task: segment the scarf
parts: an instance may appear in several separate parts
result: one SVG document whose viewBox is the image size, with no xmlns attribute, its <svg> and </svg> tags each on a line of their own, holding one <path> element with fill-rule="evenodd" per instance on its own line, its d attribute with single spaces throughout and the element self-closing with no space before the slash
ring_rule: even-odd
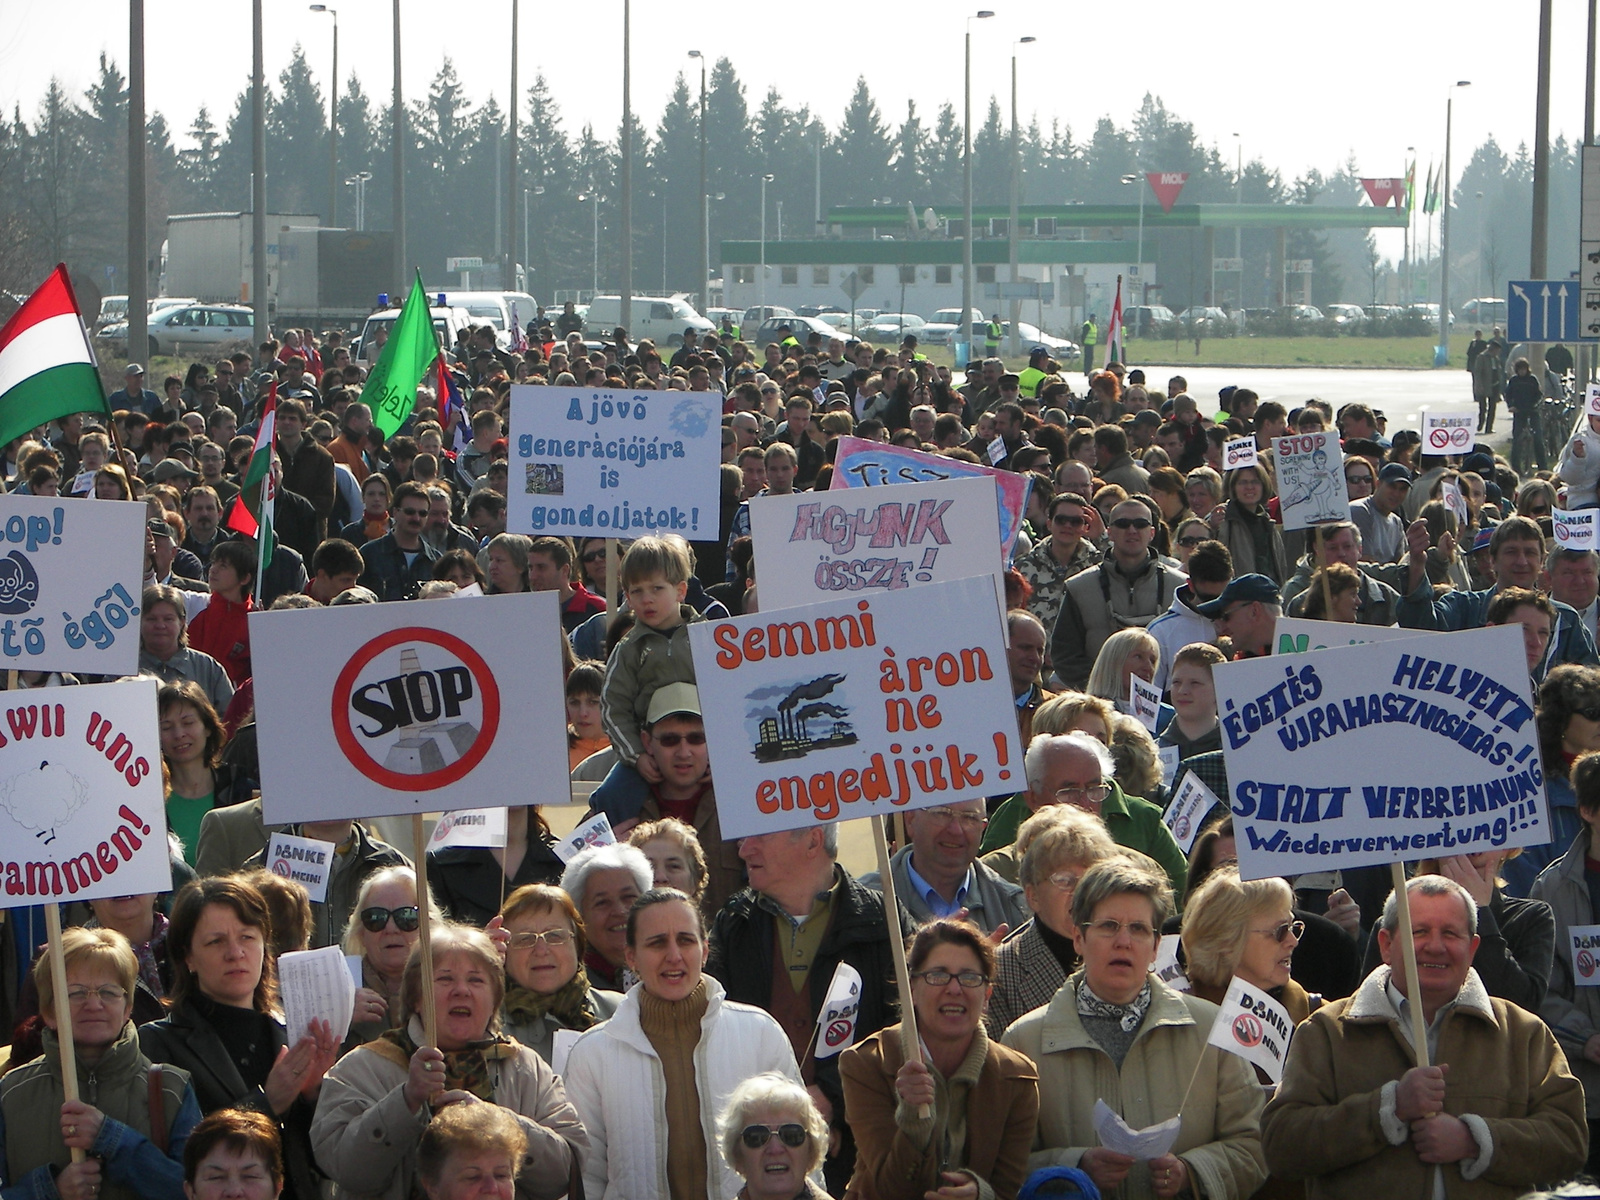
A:
<svg viewBox="0 0 1600 1200">
<path fill-rule="evenodd" d="M 526 1025 L 547 1016 L 553 1016 L 572 1029 L 585 1031 L 597 1022 L 598 1016 L 589 998 L 590 985 L 585 971 L 581 963 L 573 978 L 552 994 L 541 994 L 511 982 L 504 1003 L 505 1015 L 515 1025 Z"/>
<path fill-rule="evenodd" d="M 514 1056 L 518 1051 L 514 1043 L 502 1037 L 496 1036 L 456 1051 L 443 1051 L 446 1075 L 443 1089 L 466 1091 L 485 1101 L 494 1102 L 494 1088 L 489 1069 L 489 1062 Z M 393 1047 L 387 1057 L 393 1058 L 397 1049 L 402 1062 L 407 1064 L 419 1048 L 408 1027 L 387 1030 L 376 1039 L 375 1047 Z"/>
<path fill-rule="evenodd" d="M 1132 1033 L 1139 1028 L 1152 1001 L 1152 990 L 1148 978 L 1137 996 L 1128 1004 L 1118 1004 L 1102 999 L 1095 994 L 1084 979 L 1080 981 L 1077 990 L 1077 1009 L 1080 1017 L 1098 1018 L 1116 1023 L 1124 1033 Z"/>
</svg>

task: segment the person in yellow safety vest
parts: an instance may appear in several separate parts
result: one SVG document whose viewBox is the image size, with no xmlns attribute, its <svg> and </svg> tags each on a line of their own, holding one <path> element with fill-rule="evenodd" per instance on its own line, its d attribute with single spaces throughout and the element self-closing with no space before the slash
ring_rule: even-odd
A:
<svg viewBox="0 0 1600 1200">
<path fill-rule="evenodd" d="M 732 341 L 743 340 L 739 325 L 735 323 L 731 315 L 723 314 L 721 325 L 721 331 L 725 341 Z"/>
<path fill-rule="evenodd" d="M 900 347 L 901 353 L 909 353 L 913 361 L 925 361 L 927 356 L 918 350 L 919 340 L 915 335 L 907 334 L 903 339 Z"/>
<path fill-rule="evenodd" d="M 1003 333 L 1003 327 L 997 313 L 992 315 L 986 328 L 985 341 L 986 358 L 998 356 Z"/>
<path fill-rule="evenodd" d="M 1085 376 L 1091 375 L 1095 368 L 1095 345 L 1098 339 L 1098 331 L 1093 316 L 1089 314 L 1082 326 L 1080 339 L 1082 344 L 1084 372 Z"/>
<path fill-rule="evenodd" d="M 1050 352 L 1045 346 L 1035 346 L 1030 350 L 1029 365 L 1019 374 L 1020 396 L 1032 398 L 1037 397 L 1037 390 L 1041 382 L 1051 374 Z"/>
<path fill-rule="evenodd" d="M 801 344 L 794 335 L 792 329 L 789 325 L 785 324 L 780 326 L 777 332 L 780 336 L 780 344 L 786 351 L 792 349 L 797 351 L 802 349 Z"/>
</svg>

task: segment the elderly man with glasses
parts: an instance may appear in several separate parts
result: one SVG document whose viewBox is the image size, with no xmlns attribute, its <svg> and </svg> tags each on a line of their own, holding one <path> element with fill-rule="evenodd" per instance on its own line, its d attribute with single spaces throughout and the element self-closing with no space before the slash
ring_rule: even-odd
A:
<svg viewBox="0 0 1600 1200">
<path fill-rule="evenodd" d="M 908 844 L 889 860 L 897 897 L 918 925 L 940 917 L 965 917 L 986 933 L 1017 928 L 1030 916 L 1021 887 L 1009 882 L 976 858 L 987 823 L 984 800 L 977 799 L 906 812 L 905 819 Z M 863 885 L 881 891 L 881 877 L 877 871 L 860 877 Z"/>
</svg>

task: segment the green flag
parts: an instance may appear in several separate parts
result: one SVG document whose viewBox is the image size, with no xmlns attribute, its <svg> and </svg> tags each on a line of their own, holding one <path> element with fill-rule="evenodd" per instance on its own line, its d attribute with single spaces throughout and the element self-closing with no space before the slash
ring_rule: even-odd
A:
<svg viewBox="0 0 1600 1200">
<path fill-rule="evenodd" d="M 394 436 L 414 408 L 418 385 L 439 353 L 427 298 L 419 270 L 412 288 L 361 394 L 361 400 L 370 407 L 374 422 L 386 438 Z"/>
</svg>

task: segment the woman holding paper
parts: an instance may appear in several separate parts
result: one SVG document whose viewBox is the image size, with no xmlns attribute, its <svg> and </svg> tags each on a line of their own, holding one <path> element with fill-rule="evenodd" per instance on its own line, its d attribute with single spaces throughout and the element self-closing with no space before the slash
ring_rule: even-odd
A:
<svg viewBox="0 0 1600 1200">
<path fill-rule="evenodd" d="M 560 1080 L 537 1054 L 498 1033 L 498 1014 L 504 986 L 498 951 L 484 931 L 446 921 L 431 929 L 432 980 L 424 980 L 422 943 L 413 948 L 406 965 L 402 989 L 404 1024 L 346 1055 L 328 1072 L 311 1132 L 318 1162 L 341 1189 L 369 1198 L 411 1200 L 418 1173 L 418 1144 L 436 1114 L 454 1105 L 496 1104 L 513 1115 L 527 1139 L 515 1190 L 520 1200 L 551 1200 L 566 1193 L 580 1152 L 589 1144 Z M 438 1047 L 428 1045 L 423 1015 L 423 988 L 432 988 Z"/>
<path fill-rule="evenodd" d="M 849 1120 L 859 1149 L 846 1199 L 871 1197 L 875 1200 L 964 1200 L 989 1189 L 995 1196 L 1012 1197 L 1025 1178 L 1039 1111 L 1039 1082 L 1033 1063 L 1016 1051 L 991 1041 L 983 1026 L 984 1011 L 992 993 L 996 969 L 994 949 L 979 929 L 965 921 L 937 919 L 920 928 L 908 954 L 917 1039 L 926 1050 L 912 1061 L 912 1035 L 902 1023 L 880 1030 L 841 1055 L 840 1070 Z"/>
<path fill-rule="evenodd" d="M 1164 874 L 1121 856 L 1098 863 L 1077 883 L 1072 906 L 1076 949 L 1083 962 L 1047 1006 L 1023 1016 L 1005 1035 L 1004 1044 L 1029 1056 L 1039 1069 L 1040 1119 L 1028 1167 L 1081 1166 L 1102 1190 L 1130 1198 L 1202 1196 L 1209 1200 L 1244 1200 L 1263 1182 L 1266 1173 L 1259 1135 L 1263 1095 L 1247 1062 L 1206 1044 L 1217 1009 L 1208 1001 L 1175 992 L 1152 974 L 1161 925 L 1174 906 L 1170 886 Z M 1179 1119 L 1171 1150 L 1145 1161 L 1103 1146 L 1095 1107 L 1101 1102 L 1135 1130 Z"/>
<path fill-rule="evenodd" d="M 4 1200 L 26 1200 L 53 1195 L 69 1200 L 180 1200 L 184 1143 L 201 1114 L 186 1072 L 165 1069 L 158 1078 L 159 1109 L 153 1109 L 149 1081 L 150 1061 L 141 1051 L 130 1013 L 140 966 L 125 937 L 109 929 L 67 929 L 61 939 L 80 1099 L 65 1101 L 52 972 L 47 959 L 41 959 L 36 973 L 45 1026 L 43 1056 L 8 1073 L 0 1087 L 0 1192 Z M 157 1136 L 152 1136 L 152 1112 L 164 1123 Z M 74 1148 L 88 1153 L 83 1162 L 70 1162 Z"/>
<path fill-rule="evenodd" d="M 257 890 L 237 877 L 212 877 L 190 883 L 176 896 L 168 930 L 168 951 L 175 973 L 168 1017 L 139 1028 L 141 1047 L 150 1059 L 183 1068 L 191 1078 L 202 1113 L 227 1108 L 252 1108 L 276 1120 L 282 1134 L 289 1178 L 287 1194 L 295 1200 L 316 1200 L 318 1186 L 307 1134 L 324 1073 L 337 1057 L 338 1045 L 325 1022 L 290 1046 L 279 1014 L 275 963 L 268 950 L 271 926 L 267 906 Z"/>
<path fill-rule="evenodd" d="M 623 998 L 620 993 L 592 988 L 582 964 L 588 948 L 583 923 L 571 898 L 559 888 L 547 885 L 530 885 L 519 889 L 509 897 L 499 917 L 509 939 L 505 960 L 507 984 L 501 1019 L 505 1032 L 552 1063 L 556 1030 L 584 1031 L 612 1016 Z"/>
</svg>

